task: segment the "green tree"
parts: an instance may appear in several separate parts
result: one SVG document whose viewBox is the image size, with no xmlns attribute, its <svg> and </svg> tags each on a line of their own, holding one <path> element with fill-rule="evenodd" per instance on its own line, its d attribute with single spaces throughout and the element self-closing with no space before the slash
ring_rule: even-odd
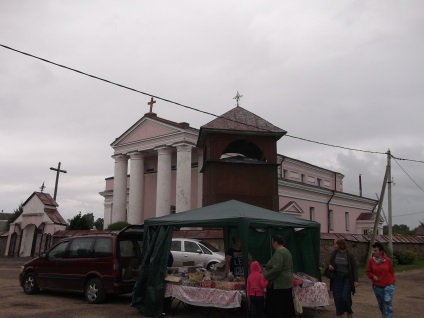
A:
<svg viewBox="0 0 424 318">
<path fill-rule="evenodd" d="M 103 230 L 104 222 L 103 218 L 98 218 L 94 223 L 95 228 L 98 230 Z"/>
<path fill-rule="evenodd" d="M 401 224 L 399 225 L 396 224 L 392 226 L 392 231 L 393 235 L 412 235 L 413 233 L 414 232 L 410 230 L 408 226 L 404 224 Z M 383 227 L 383 234 L 387 235 L 388 233 L 388 227 L 387 225 Z"/>
<path fill-rule="evenodd" d="M 23 212 L 23 203 L 22 201 L 18 208 L 14 210 L 13 215 L 11 216 L 9 220 L 9 224 L 14 222 Z"/>
<path fill-rule="evenodd" d="M 69 223 L 69 230 L 88 230 L 92 229 L 92 226 L 90 226 L 90 219 L 89 215 L 87 218 L 86 214 L 83 216 L 81 216 L 81 212 L 79 212 L 74 218 L 70 219 L 68 219 Z"/>
</svg>

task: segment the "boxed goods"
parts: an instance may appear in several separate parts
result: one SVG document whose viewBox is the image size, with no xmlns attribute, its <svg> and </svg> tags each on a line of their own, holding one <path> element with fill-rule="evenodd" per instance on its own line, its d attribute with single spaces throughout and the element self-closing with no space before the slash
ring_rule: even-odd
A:
<svg viewBox="0 0 424 318">
<path fill-rule="evenodd" d="M 203 274 L 195 273 L 189 273 L 189 280 L 194 281 L 200 281 L 202 280 L 204 276 Z"/>
</svg>

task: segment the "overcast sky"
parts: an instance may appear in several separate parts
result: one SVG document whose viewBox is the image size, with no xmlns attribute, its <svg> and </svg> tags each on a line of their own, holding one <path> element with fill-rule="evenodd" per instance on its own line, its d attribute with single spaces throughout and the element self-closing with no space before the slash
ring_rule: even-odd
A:
<svg viewBox="0 0 424 318">
<path fill-rule="evenodd" d="M 395 157 L 424 161 L 423 105 L 424 97 L 424 4 L 423 0 L 339 1 L 109 1 L 28 1 L 0 0 L 0 43 L 78 70 L 192 107 L 220 115 L 236 106 L 233 98 L 238 90 L 243 96 L 241 106 L 287 131 L 289 135 L 335 145 L 385 153 L 389 148 Z M 69 71 L 0 47 L 0 211 L 12 212 L 45 182 L 47 192 L 53 196 L 56 173 L 48 169 L 60 163 L 67 174 L 60 175 L 57 199 L 60 213 L 69 220 L 80 211 L 103 218 L 103 198 L 98 194 L 105 188 L 105 178 L 113 176 L 114 166 L 110 144 L 147 112 L 149 97 Z M 344 174 L 344 192 L 359 194 L 358 175 L 362 175 L 363 195 L 374 199 L 380 193 L 387 160 L 386 155 L 356 152 L 310 143 L 285 136 L 277 143 L 279 153 Z M 397 160 L 392 162 L 393 190 L 393 224 L 406 224 L 414 229 L 424 218 L 424 163 Z M 210 116 L 158 100 L 154 109 L 158 116 L 178 122 L 185 121 L 196 129 L 215 118 Z"/>
</svg>

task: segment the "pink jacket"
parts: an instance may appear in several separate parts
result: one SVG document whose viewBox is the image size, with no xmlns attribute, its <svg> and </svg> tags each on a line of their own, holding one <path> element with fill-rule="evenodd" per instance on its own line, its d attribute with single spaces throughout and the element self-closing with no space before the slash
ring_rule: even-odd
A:
<svg viewBox="0 0 424 318">
<path fill-rule="evenodd" d="M 268 286 L 269 282 L 265 280 L 261 272 L 261 267 L 257 261 L 253 261 L 250 266 L 250 273 L 247 280 L 247 292 L 248 296 L 264 296 L 264 289 Z"/>
</svg>

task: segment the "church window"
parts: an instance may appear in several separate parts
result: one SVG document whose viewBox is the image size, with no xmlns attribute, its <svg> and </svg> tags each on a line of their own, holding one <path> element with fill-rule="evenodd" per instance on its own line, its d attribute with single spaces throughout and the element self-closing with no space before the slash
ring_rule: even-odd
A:
<svg viewBox="0 0 424 318">
<path fill-rule="evenodd" d="M 350 230 L 349 219 L 349 212 L 345 212 L 345 227 L 346 231 L 349 231 Z"/>
<path fill-rule="evenodd" d="M 315 209 L 314 207 L 310 207 L 310 219 L 311 221 L 315 221 Z"/>
<path fill-rule="evenodd" d="M 221 155 L 220 160 L 229 161 L 234 161 L 241 162 L 239 161 L 248 162 L 266 162 L 266 159 L 261 149 L 255 144 L 249 141 L 245 140 L 235 140 L 226 147 Z"/>
<path fill-rule="evenodd" d="M 329 225 L 329 230 L 334 230 L 334 223 L 333 210 L 329 210 L 329 221 L 328 219 Z"/>
</svg>

